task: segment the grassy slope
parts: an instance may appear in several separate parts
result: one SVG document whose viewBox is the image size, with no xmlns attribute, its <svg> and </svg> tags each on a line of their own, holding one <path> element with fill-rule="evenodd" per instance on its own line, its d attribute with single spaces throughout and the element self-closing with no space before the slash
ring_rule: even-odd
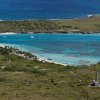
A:
<svg viewBox="0 0 100 100">
<path fill-rule="evenodd" d="M 80 31 L 80 30 L 84 32 L 96 32 L 97 31 L 97 32 L 99 31 L 100 32 L 100 16 L 92 17 L 91 18 L 85 18 L 85 19 L 75 19 L 75 20 L 62 20 L 60 21 L 62 23 L 62 25 L 65 25 L 66 26 L 66 25 L 73 26 L 73 27 L 78 27 Z M 78 30 L 78 29 L 77 29 Z"/>
<path fill-rule="evenodd" d="M 2 51 L 5 52 L 5 49 L 4 51 L 0 49 L 0 91 L 0 99 L 3 100 L 45 100 L 87 100 L 100 100 L 100 88 L 92 87 L 88 87 L 88 83 L 92 80 L 94 79 L 94 75 L 96 70 L 100 71 L 100 64 L 95 65 L 90 67 L 79 68 L 75 68 L 70 66 L 65 67 L 60 65 L 53 64 L 40 62 L 35 60 L 35 61 L 32 60 L 30 61 L 24 58 L 19 57 L 15 55 L 9 54 L 3 54 Z M 74 72 L 76 75 L 76 76 L 70 72 L 70 71 Z M 3 70 L 2 66 L 6 66 L 5 67 Z M 9 61 L 9 60 L 11 60 L 10 64 Z"/>
<path fill-rule="evenodd" d="M 20 33 L 24 32 L 22 33 L 29 32 L 35 32 L 37 33 L 46 32 L 44 33 L 48 32 L 46 33 L 51 32 L 51 33 L 58 32 L 66 32 L 64 33 L 69 32 L 100 32 L 100 16 L 96 16 L 94 17 L 82 19 L 66 20 L 37 20 L 21 21 L 4 21 L 0 22 L 0 33 L 5 32 L 16 32 Z"/>
</svg>

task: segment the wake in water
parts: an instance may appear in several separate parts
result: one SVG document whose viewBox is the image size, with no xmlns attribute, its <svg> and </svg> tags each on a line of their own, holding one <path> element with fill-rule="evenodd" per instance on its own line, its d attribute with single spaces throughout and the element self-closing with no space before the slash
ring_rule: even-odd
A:
<svg viewBox="0 0 100 100">
<path fill-rule="evenodd" d="M 31 35 L 31 39 L 34 39 L 36 37 L 32 36 Z"/>
</svg>

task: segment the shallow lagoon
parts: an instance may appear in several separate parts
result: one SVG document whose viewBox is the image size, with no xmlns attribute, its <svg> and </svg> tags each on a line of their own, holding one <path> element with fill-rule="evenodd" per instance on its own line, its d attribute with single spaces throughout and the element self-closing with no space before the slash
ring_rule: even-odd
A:
<svg viewBox="0 0 100 100">
<path fill-rule="evenodd" d="M 32 53 L 37 55 L 39 57 L 53 61 L 65 64 L 76 65 L 87 65 L 94 64 L 100 61 L 100 34 L 89 34 L 91 35 L 85 34 L 8 34 L 1 34 L 0 37 L 0 43 L 2 44 L 11 46 L 16 47 L 20 49 L 25 50 Z"/>
</svg>

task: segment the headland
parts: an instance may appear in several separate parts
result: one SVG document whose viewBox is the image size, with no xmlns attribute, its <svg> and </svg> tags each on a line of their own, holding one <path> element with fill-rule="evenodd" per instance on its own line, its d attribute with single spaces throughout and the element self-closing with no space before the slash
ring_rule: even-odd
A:
<svg viewBox="0 0 100 100">
<path fill-rule="evenodd" d="M 12 21 L 14 20 L 10 21 L 0 21 L 0 33 L 10 32 L 19 33 L 67 33 L 65 34 L 70 33 L 81 33 L 86 34 L 99 33 L 100 31 L 100 16 L 91 16 L 91 17 L 76 19 L 63 19 L 55 20 L 57 19 L 49 20 L 20 20 Z"/>
</svg>

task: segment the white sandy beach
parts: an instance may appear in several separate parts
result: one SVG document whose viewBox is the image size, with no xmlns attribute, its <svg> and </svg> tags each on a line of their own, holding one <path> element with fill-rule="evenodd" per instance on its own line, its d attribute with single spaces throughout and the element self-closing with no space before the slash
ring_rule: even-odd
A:
<svg viewBox="0 0 100 100">
<path fill-rule="evenodd" d="M 51 61 L 40 57 L 38 56 L 37 55 L 38 61 L 41 61 L 45 63 L 46 62 L 57 64 L 65 66 L 67 66 L 67 64 L 66 64 L 55 62 L 51 60 Z M 4 47 L 3 48 L 8 45 L 4 44 L 1 44 L 0 42 L 0 47 Z M 18 56 L 20 56 L 19 53 Z M 24 56 L 23 56 L 24 58 L 26 57 Z M 19 47 L 18 49 L 20 50 Z M 35 55 L 34 52 L 33 54 Z M 9 34 L 8 32 L 7 34 Z M 21 56 L 22 58 L 22 55 Z"/>
<path fill-rule="evenodd" d="M 0 35 L 8 35 L 15 34 L 19 34 L 17 33 L 11 32 L 8 32 L 4 33 L 0 33 Z"/>
<path fill-rule="evenodd" d="M 1 44 L 0 44 L 0 47 L 3 47 L 4 49 L 5 45 Z"/>
<path fill-rule="evenodd" d="M 52 63 L 61 65 L 66 66 L 68 65 L 66 64 L 60 63 L 52 61 L 53 60 L 50 61 L 46 59 L 40 58 L 39 56 L 38 60 L 40 61 Z"/>
</svg>

